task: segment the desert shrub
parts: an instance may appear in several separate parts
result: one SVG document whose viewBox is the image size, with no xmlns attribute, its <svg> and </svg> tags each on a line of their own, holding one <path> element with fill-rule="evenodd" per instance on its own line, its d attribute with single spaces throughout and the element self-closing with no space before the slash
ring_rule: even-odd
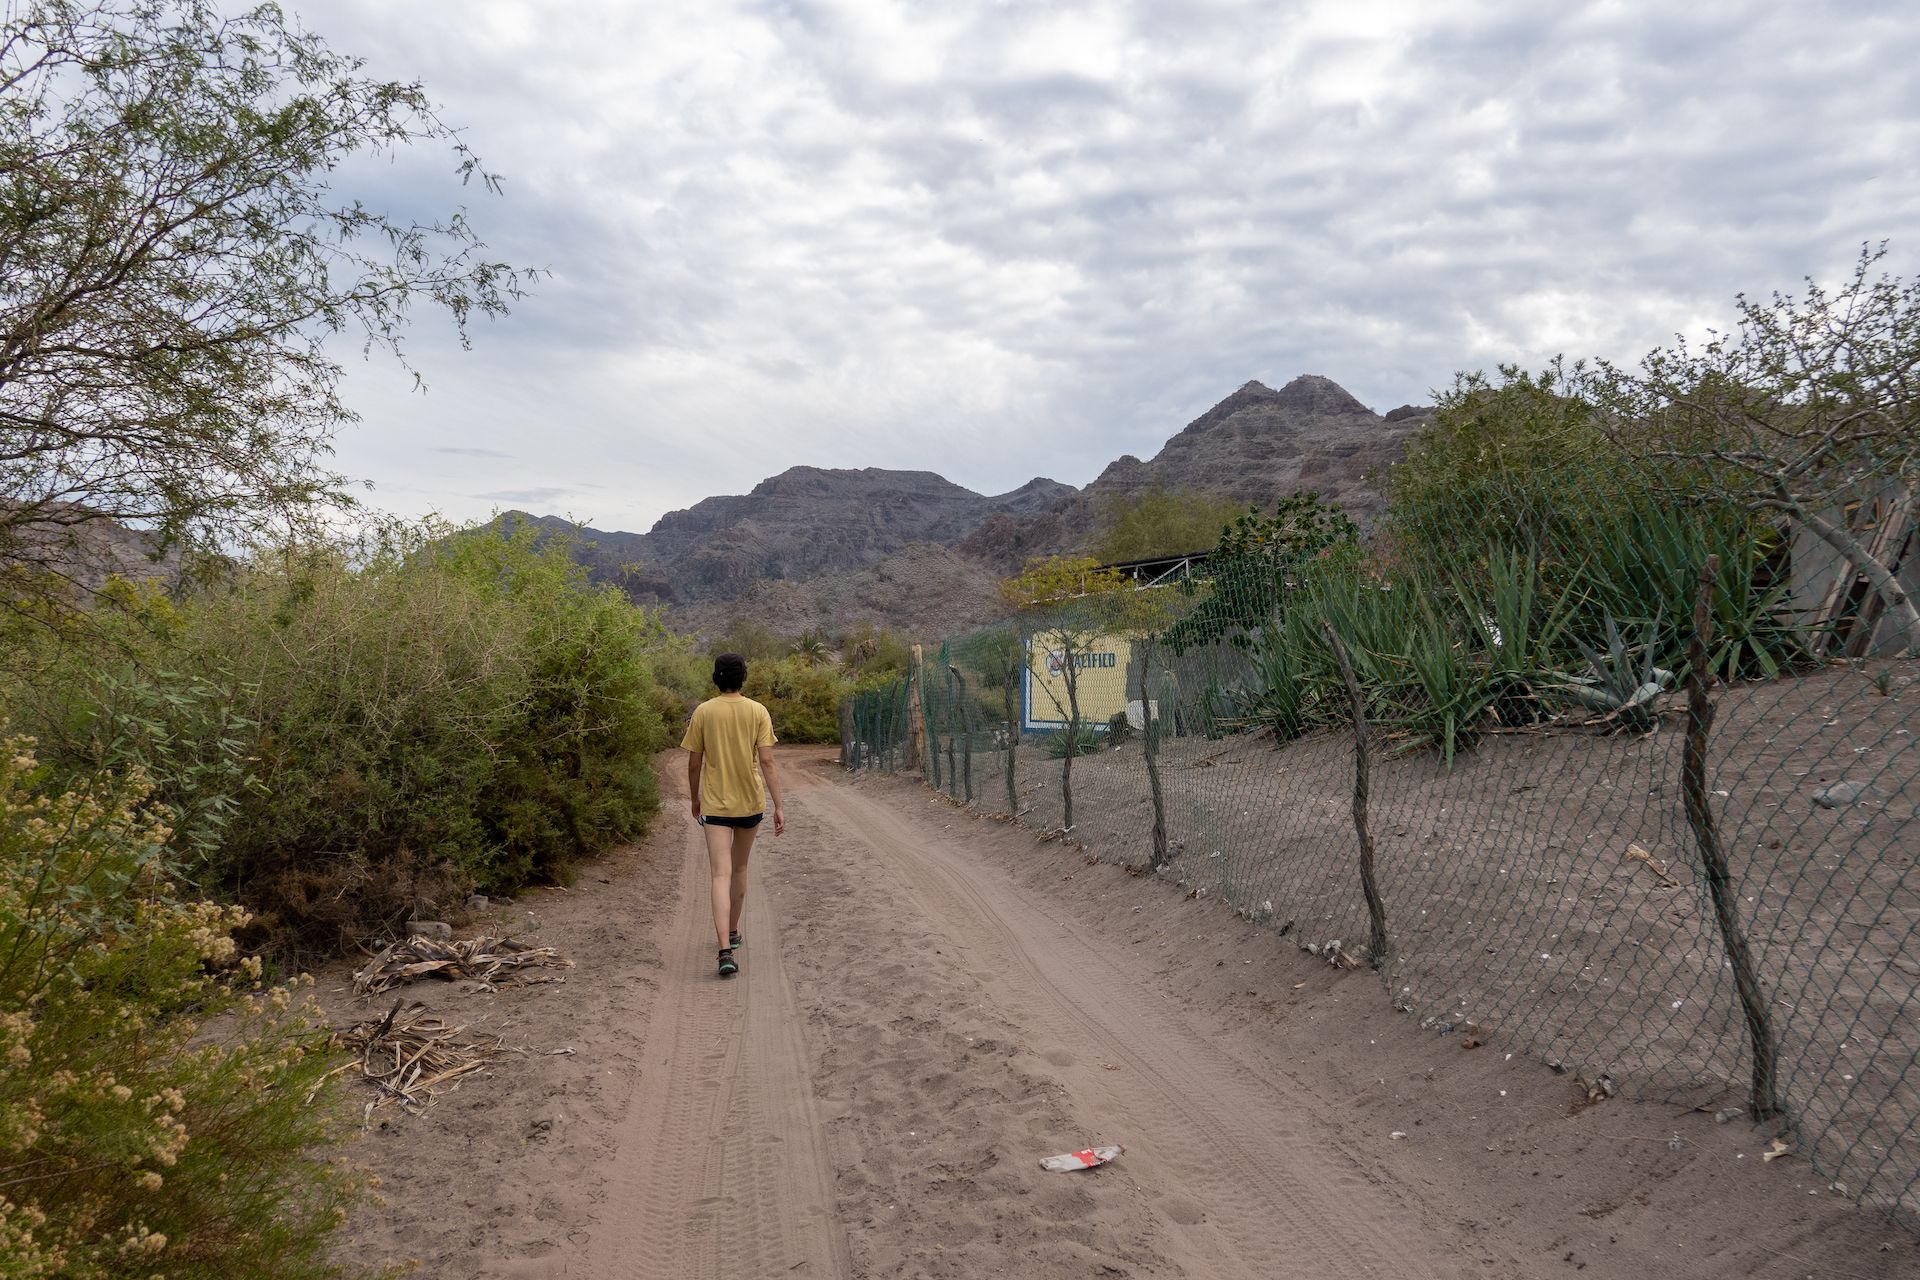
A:
<svg viewBox="0 0 1920 1280">
<path fill-rule="evenodd" d="M 712 654 L 728 652 L 738 653 L 751 662 L 777 660 L 790 655 L 793 650 L 793 641 L 783 638 L 761 623 L 750 618 L 736 618 L 731 620 L 726 630 L 716 637 L 709 647 Z"/>
<path fill-rule="evenodd" d="M 567 549 L 550 540 L 537 545 L 528 534 L 484 530 L 443 542 L 435 551 L 436 568 L 477 587 L 494 608 L 517 614 L 518 666 L 524 690 L 496 747 L 499 759 L 478 807 L 488 842 L 480 857 L 465 860 L 482 886 L 512 887 L 532 879 L 567 880 L 572 862 L 642 833 L 658 806 L 657 782 L 649 757 L 668 743 L 672 709 L 653 680 L 652 664 L 673 645 L 658 615 L 635 607 L 614 587 L 594 588 Z"/>
<path fill-rule="evenodd" d="M 483 883 L 503 860 L 486 823 L 485 804 L 524 704 L 535 695 L 526 657 L 536 641 L 526 613 L 490 600 L 488 589 L 446 571 L 413 532 L 355 547 L 319 543 L 258 558 L 189 602 L 180 644 L 186 661 L 205 667 L 223 661 L 234 673 L 241 712 L 258 726 L 250 748 L 267 793 L 244 799 L 224 845 L 223 889 L 308 945 L 334 946 L 370 928 L 396 924 L 421 903 Z"/>
<path fill-rule="evenodd" d="M 1165 630 L 1162 641 L 1177 651 L 1224 640 L 1244 647 L 1250 635 L 1288 609 L 1304 576 L 1322 571 L 1321 561 L 1332 560 L 1343 566 L 1353 563 L 1357 553 L 1358 528 L 1341 507 L 1322 501 L 1316 492 L 1298 491 L 1276 503 L 1270 516 L 1251 508 L 1224 528 L 1210 559 L 1208 584 L 1182 583 L 1179 591 L 1195 602 L 1178 611 L 1182 616 Z"/>
<path fill-rule="evenodd" d="M 1437 411 L 1385 477 L 1389 503 L 1378 541 L 1388 560 L 1469 588 L 1485 584 L 1489 554 L 1523 554 L 1538 567 L 1538 600 L 1548 612 L 1564 615 L 1567 625 L 1552 641 L 1554 663 L 1575 663 L 1582 647 L 1603 646 L 1606 618 L 1639 627 L 1659 617 L 1657 658 L 1664 667 L 1683 667 L 1698 571 L 1710 553 L 1722 557 L 1716 599 L 1712 671 L 1723 678 L 1770 677 L 1804 659 L 1806 642 L 1787 612 L 1788 576 L 1781 570 L 1782 534 L 1771 516 L 1737 509 L 1705 478 L 1688 493 L 1673 474 L 1660 481 L 1652 459 L 1628 453 L 1620 424 L 1607 424 L 1595 410 L 1582 369 L 1555 366 L 1535 376 L 1505 367 L 1498 382 L 1464 374 L 1439 400 Z"/>
<path fill-rule="evenodd" d="M 663 715 L 675 742 L 694 708 L 700 702 L 716 693 L 712 680 L 713 655 L 720 650 L 709 651 L 689 638 L 681 636 L 667 636 L 655 647 L 650 657 L 656 686 L 655 700 L 663 707 Z"/>
<path fill-rule="evenodd" d="M 52 783 L 77 788 L 110 774 L 143 776 L 152 789 L 151 800 L 169 810 L 168 874 L 197 893 L 214 890 L 223 874 L 225 840 L 242 797 L 262 787 L 249 753 L 258 726 L 239 711 L 231 672 L 217 663 L 204 672 L 184 668 L 177 646 L 180 612 L 158 591 L 114 581 L 101 595 L 85 629 L 58 635 L 44 630 L 19 638 L 3 696 L 14 724 L 34 736 L 42 768 Z"/>
<path fill-rule="evenodd" d="M 1090 754 L 1098 750 L 1100 745 L 1099 735 L 1093 727 L 1082 725 L 1076 737 L 1065 728 L 1057 729 L 1040 740 L 1043 751 L 1049 758 L 1064 759 L 1067 755 L 1071 743 L 1074 756 Z"/>
<path fill-rule="evenodd" d="M 842 635 L 837 643 L 843 663 L 864 689 L 877 687 L 907 671 L 911 664 L 911 648 L 909 643 L 894 633 L 869 622 Z"/>
<path fill-rule="evenodd" d="M 846 676 L 835 666 L 814 664 L 797 655 L 778 660 L 750 663 L 744 694 L 768 707 L 776 736 L 785 743 L 826 743 L 839 741 L 838 709 L 841 698 L 852 690 Z"/>
<path fill-rule="evenodd" d="M 1224 528 L 1245 510 L 1241 504 L 1215 495 L 1156 486 L 1136 493 L 1110 493 L 1100 501 L 1098 516 L 1101 528 L 1094 551 L 1097 560 L 1109 564 L 1205 551 L 1215 546 Z"/>
<path fill-rule="evenodd" d="M 1437 397 L 1435 412 L 1407 442 L 1403 456 L 1382 477 L 1389 504 L 1379 539 L 1401 556 L 1444 574 L 1459 571 L 1491 546 L 1554 548 L 1565 531 L 1578 528 L 1593 510 L 1603 510 L 1630 481 L 1625 458 L 1597 424 L 1593 407 L 1575 385 L 1575 373 L 1555 365 L 1536 375 L 1503 366 L 1497 383 L 1478 374 L 1460 374 L 1452 388 Z"/>
<path fill-rule="evenodd" d="M 124 592 L 88 647 L 59 642 L 31 680 L 16 680 L 9 699 L 19 723 L 45 739 L 52 770 L 75 781 L 137 765 L 153 780 L 155 798 L 182 817 L 167 854 L 172 873 L 201 891 L 254 907 L 260 930 L 287 946 L 325 948 L 398 923 L 418 908 L 477 888 L 510 889 L 531 880 L 566 880 L 573 860 L 639 834 L 658 804 L 650 758 L 685 712 L 652 678 L 651 665 L 675 649 L 655 616 L 588 582 L 558 539 L 537 546 L 532 532 L 390 527 L 360 540 L 284 547 L 250 558 L 176 603 Z"/>
<path fill-rule="evenodd" d="M 326 1092 L 326 1036 L 289 987 L 264 988 L 258 959 L 238 959 L 232 932 L 246 920 L 243 910 L 176 898 L 160 867 L 170 832 L 140 784 L 105 777 L 89 790 L 34 794 L 41 771 L 23 739 L 0 744 L 0 1063 L 0 1274 L 112 1280 L 133 1277 L 318 1277 L 345 1274 L 326 1259 L 325 1242 L 357 1186 L 321 1149 L 334 1137 Z"/>
</svg>

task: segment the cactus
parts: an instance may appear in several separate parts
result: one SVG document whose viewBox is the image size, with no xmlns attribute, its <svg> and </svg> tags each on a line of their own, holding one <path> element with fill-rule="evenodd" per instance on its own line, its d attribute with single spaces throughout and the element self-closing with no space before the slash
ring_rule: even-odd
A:
<svg viewBox="0 0 1920 1280">
<path fill-rule="evenodd" d="M 1605 618 L 1607 645 L 1605 651 L 1596 651 L 1582 644 L 1580 648 L 1592 671 L 1592 675 L 1574 676 L 1556 672 L 1556 692 L 1580 705 L 1615 718 L 1621 725 L 1641 731 L 1651 729 L 1655 723 L 1657 698 L 1674 682 L 1673 672 L 1653 665 L 1660 618 L 1650 620 L 1641 644 L 1630 648 L 1624 641 L 1614 619 L 1610 615 Z"/>
</svg>

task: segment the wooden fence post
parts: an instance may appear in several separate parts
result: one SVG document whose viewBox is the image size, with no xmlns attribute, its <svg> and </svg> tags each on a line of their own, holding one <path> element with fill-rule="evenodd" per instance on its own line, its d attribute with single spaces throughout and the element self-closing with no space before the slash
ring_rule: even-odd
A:
<svg viewBox="0 0 1920 1280">
<path fill-rule="evenodd" d="M 916 643 L 911 648 L 911 657 L 907 683 L 907 735 L 914 754 L 914 771 L 925 773 L 928 751 L 925 741 L 925 727 L 922 703 L 923 655 L 922 646 Z"/>
<path fill-rule="evenodd" d="M 1777 1045 L 1771 1023 L 1767 994 L 1762 986 L 1739 918 L 1735 893 L 1708 794 L 1706 775 L 1707 746 L 1714 710 L 1708 691 L 1708 672 L 1712 590 L 1719 568 L 1719 556 L 1709 555 L 1700 572 L 1694 607 L 1687 682 L 1689 720 L 1683 757 L 1682 790 L 1684 808 L 1702 858 L 1709 895 L 1732 969 L 1750 1038 L 1753 1062 L 1751 1109 L 1754 1119 L 1768 1119 L 1780 1113 L 1777 1091 Z"/>
<path fill-rule="evenodd" d="M 1369 961 L 1376 971 L 1383 966 L 1387 948 L 1387 937 L 1384 906 L 1375 878 L 1373 842 L 1368 818 L 1369 774 L 1366 719 L 1363 698 L 1346 649 L 1329 621 L 1322 619 L 1322 628 L 1338 662 L 1351 701 L 1355 739 L 1355 773 L 1353 816 L 1359 843 L 1359 862 L 1363 891 L 1370 918 Z"/>
</svg>

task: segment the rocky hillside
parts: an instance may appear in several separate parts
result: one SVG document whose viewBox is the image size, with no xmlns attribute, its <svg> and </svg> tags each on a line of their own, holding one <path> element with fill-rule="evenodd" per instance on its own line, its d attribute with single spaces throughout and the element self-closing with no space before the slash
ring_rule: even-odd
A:
<svg viewBox="0 0 1920 1280">
<path fill-rule="evenodd" d="M 581 529 L 583 558 L 600 580 L 617 583 L 639 602 L 668 604 L 682 625 L 698 631 L 721 631 L 733 617 L 751 616 L 777 631 L 830 630 L 869 621 L 928 635 L 986 622 L 1000 610 L 993 582 L 1034 555 L 1082 550 L 1096 533 L 1100 506 L 1110 498 L 1158 486 L 1266 504 L 1297 489 L 1315 489 L 1366 521 L 1382 504 L 1365 476 L 1392 461 L 1425 412 L 1404 408 L 1382 418 L 1329 379 L 1307 374 L 1276 390 L 1251 381 L 1187 425 L 1147 461 L 1123 455 L 1084 490 L 1039 477 L 1004 495 L 980 495 L 931 472 L 797 467 L 759 483 L 749 494 L 711 497 L 665 516 L 646 534 Z M 552 517 L 510 516 L 556 531 L 573 527 Z"/>
<path fill-rule="evenodd" d="M 1346 508 L 1364 526 L 1381 510 L 1383 499 L 1366 478 L 1398 457 L 1406 438 L 1421 426 L 1429 410 L 1406 407 L 1379 416 L 1330 379 L 1304 374 L 1276 390 L 1252 380 L 1190 423 L 1147 462 L 1127 454 L 1115 460 L 1089 486 L 1038 517 L 999 516 L 982 523 L 960 546 L 963 553 L 1007 572 L 1034 556 L 1084 549 L 1107 499 L 1154 488 L 1204 493 L 1251 504 L 1268 504 L 1297 490 L 1310 490 Z"/>
<path fill-rule="evenodd" d="M 46 509 L 47 519 L 23 523 L 10 529 L 0 552 L 0 570 L 53 575 L 64 582 L 77 599 L 85 600 L 115 577 L 137 582 L 152 581 L 170 585 L 180 581 L 185 560 L 178 546 L 163 546 L 153 534 L 77 507 L 61 506 Z"/>
<path fill-rule="evenodd" d="M 1268 502 L 1299 489 L 1315 490 L 1361 519 L 1377 514 L 1383 499 L 1366 481 L 1367 474 L 1396 458 L 1403 442 L 1420 420 L 1411 414 L 1391 419 L 1374 413 L 1331 379 L 1304 374 L 1277 390 L 1251 380 L 1174 435 L 1151 460 L 1143 462 L 1129 455 L 1116 459 L 1083 493 L 1092 499 L 1154 487 L 1205 492 L 1252 503 Z"/>
</svg>

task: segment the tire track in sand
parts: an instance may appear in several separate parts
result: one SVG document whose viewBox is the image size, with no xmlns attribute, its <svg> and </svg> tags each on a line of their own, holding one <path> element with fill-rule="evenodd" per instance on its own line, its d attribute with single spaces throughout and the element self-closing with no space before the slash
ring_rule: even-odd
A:
<svg viewBox="0 0 1920 1280">
<path fill-rule="evenodd" d="M 668 929 L 661 991 L 648 1024 L 635 1096 L 612 1136 L 602 1175 L 604 1197 L 587 1245 L 563 1274 L 582 1280 L 737 1280 L 759 1276 L 842 1277 L 852 1274 L 844 1235 L 831 1217 L 832 1180 L 819 1108 L 812 1091 L 803 1023 L 780 953 L 779 930 L 760 893 L 750 894 L 743 918 L 742 974 L 724 981 L 714 974 L 706 856 L 700 830 L 687 825 L 677 910 Z M 665 811 L 684 804 L 683 782 L 669 768 Z M 755 848 L 756 861 L 769 851 L 770 830 Z"/>
<path fill-rule="evenodd" d="M 1039 1041 L 1063 1046 L 1062 1074 L 1078 1107 L 1097 1116 L 1100 1131 L 1128 1135 L 1130 1171 L 1166 1192 L 1206 1206 L 1205 1220 L 1169 1224 L 1185 1248 L 1174 1258 L 1188 1276 L 1230 1278 L 1277 1275 L 1434 1276 L 1431 1246 L 1414 1218 L 1370 1181 L 1361 1166 L 1313 1137 L 1304 1099 L 1291 1099 L 1252 1075 L 1165 1005 L 1165 999 L 1129 979 L 1068 924 L 1052 919 L 992 872 L 965 864 L 931 834 L 854 788 L 827 785 L 810 788 L 807 806 L 839 831 L 846 856 L 901 881 L 911 901 L 980 973 L 1001 1012 Z M 1120 1069 L 1103 1074 L 1084 1069 L 1101 1060 Z"/>
</svg>

